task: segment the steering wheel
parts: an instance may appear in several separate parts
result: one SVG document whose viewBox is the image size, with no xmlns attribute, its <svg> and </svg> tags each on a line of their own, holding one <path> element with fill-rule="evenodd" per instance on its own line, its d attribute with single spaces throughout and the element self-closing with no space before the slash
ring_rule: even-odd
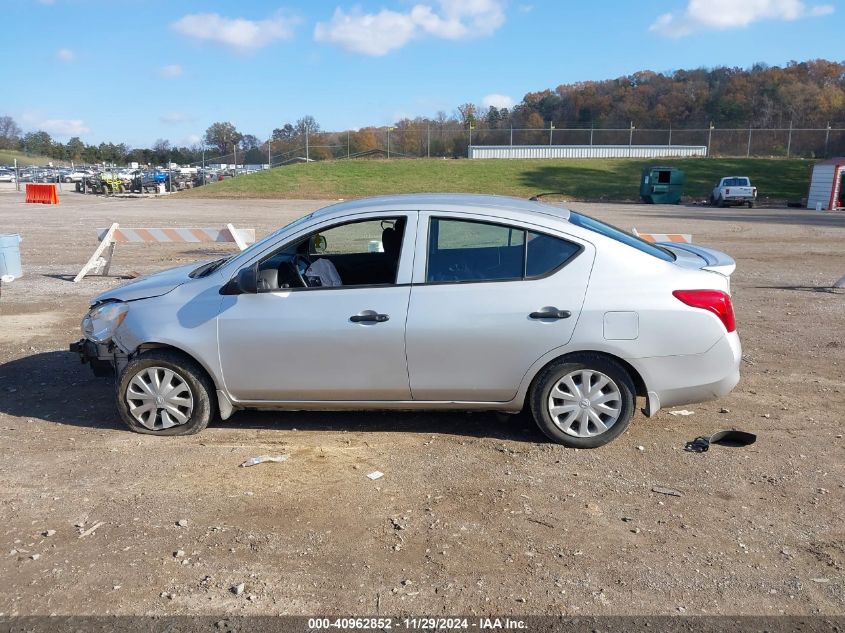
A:
<svg viewBox="0 0 845 633">
<path fill-rule="evenodd" d="M 296 276 L 302 285 L 302 287 L 309 287 L 309 286 L 303 273 L 311 266 L 311 261 L 309 257 L 303 254 L 297 253 L 291 258 L 290 263 L 294 271 Z M 300 264 L 304 264 L 301 267 Z"/>
</svg>

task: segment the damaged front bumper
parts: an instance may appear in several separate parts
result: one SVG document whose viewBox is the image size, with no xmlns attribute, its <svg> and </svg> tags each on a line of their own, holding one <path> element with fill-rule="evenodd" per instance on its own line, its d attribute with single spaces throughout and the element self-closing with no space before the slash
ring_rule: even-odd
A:
<svg viewBox="0 0 845 633">
<path fill-rule="evenodd" d="M 89 364 L 95 376 L 102 377 L 115 376 L 125 365 L 128 360 L 125 354 L 119 351 L 111 342 L 99 344 L 87 339 L 83 338 L 78 341 L 69 345 L 69 351 L 78 354 L 81 362 Z"/>
</svg>

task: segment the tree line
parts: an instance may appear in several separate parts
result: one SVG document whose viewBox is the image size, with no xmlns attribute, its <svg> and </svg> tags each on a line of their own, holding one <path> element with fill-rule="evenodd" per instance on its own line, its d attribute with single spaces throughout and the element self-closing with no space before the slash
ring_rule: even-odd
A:
<svg viewBox="0 0 845 633">
<path fill-rule="evenodd" d="M 382 156 L 392 133 L 394 153 L 421 156 L 465 156 L 471 130 L 482 143 L 485 132 L 518 129 L 537 130 L 521 137 L 520 143 L 543 143 L 545 128 L 626 128 L 633 123 L 639 128 L 706 128 L 712 125 L 721 128 L 825 127 L 845 125 L 845 63 L 822 60 L 792 62 L 783 67 L 757 64 L 748 69 L 723 67 L 665 72 L 642 71 L 612 80 L 578 82 L 527 94 L 514 108 L 481 107 L 468 102 L 457 107 L 453 113 L 438 112 L 434 117 L 405 118 L 390 126 L 373 126 L 341 132 L 325 132 L 311 115 L 276 127 L 262 141 L 257 135 L 240 132 L 231 122 L 215 122 L 206 131 L 202 143 L 180 148 L 161 138 L 149 148 L 132 148 L 124 143 L 86 144 L 77 136 L 62 144 L 40 129 L 24 134 L 11 116 L 0 117 L 0 149 L 15 149 L 60 160 L 84 162 L 198 163 L 204 158 L 222 157 L 221 162 L 234 162 L 258 164 L 267 162 L 268 152 L 276 165 L 294 159 L 308 145 L 308 158 L 316 160 L 366 155 Z"/>
</svg>

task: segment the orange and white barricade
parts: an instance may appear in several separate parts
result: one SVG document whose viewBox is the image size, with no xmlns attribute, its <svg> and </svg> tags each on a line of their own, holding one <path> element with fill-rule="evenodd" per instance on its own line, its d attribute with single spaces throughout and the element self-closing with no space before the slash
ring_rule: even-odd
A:
<svg viewBox="0 0 845 633">
<path fill-rule="evenodd" d="M 231 223 L 222 228 L 120 228 L 118 223 L 113 223 L 111 227 L 98 229 L 99 245 L 73 281 L 78 282 L 88 274 L 108 275 L 116 244 L 185 244 L 208 243 L 235 243 L 241 251 L 255 241 L 255 229 L 236 229 Z"/>
<path fill-rule="evenodd" d="M 633 228 L 632 231 L 634 235 L 648 242 L 665 242 L 688 243 L 692 243 L 692 234 L 668 234 L 646 233 L 638 232 L 636 228 Z"/>
</svg>

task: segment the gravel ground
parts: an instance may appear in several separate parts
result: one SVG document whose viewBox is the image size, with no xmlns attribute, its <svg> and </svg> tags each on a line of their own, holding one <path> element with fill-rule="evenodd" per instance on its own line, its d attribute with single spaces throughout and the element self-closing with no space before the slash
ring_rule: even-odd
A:
<svg viewBox="0 0 845 633">
<path fill-rule="evenodd" d="M 170 246 L 119 246 L 112 270 L 115 277 L 69 282 L 96 246 L 94 229 L 116 221 L 126 226 L 254 226 L 259 235 L 326 203 L 313 201 L 212 201 L 192 198 L 106 199 L 65 192 L 58 207 L 24 204 L 22 194 L 0 190 L 0 232 L 20 232 L 25 276 L 3 287 L 0 308 L 0 616 L 50 614 L 568 614 L 845 614 L 845 477 L 842 421 L 845 416 L 845 296 L 826 289 L 845 272 L 845 215 L 782 209 L 742 209 L 573 203 L 572 207 L 613 223 L 646 231 L 693 233 L 695 241 L 727 251 L 739 261 L 732 288 L 745 357 L 742 380 L 730 397 L 695 406 L 693 416 L 637 417 L 626 434 L 602 450 L 578 451 L 548 444 L 527 418 L 455 413 L 240 413 L 189 438 L 157 438 L 131 434 L 117 418 L 110 381 L 96 378 L 67 351 L 91 296 L 116 285 L 130 271 L 146 273 L 226 249 Z M 759 434 L 757 443 L 747 448 L 715 447 L 703 455 L 683 452 L 685 440 L 731 426 Z M 289 461 L 239 469 L 246 457 L 287 452 Z M 676 489 L 680 497 L 655 493 L 655 486 Z M 373 482 L 365 474 L 377 469 L 386 475 Z"/>
</svg>

